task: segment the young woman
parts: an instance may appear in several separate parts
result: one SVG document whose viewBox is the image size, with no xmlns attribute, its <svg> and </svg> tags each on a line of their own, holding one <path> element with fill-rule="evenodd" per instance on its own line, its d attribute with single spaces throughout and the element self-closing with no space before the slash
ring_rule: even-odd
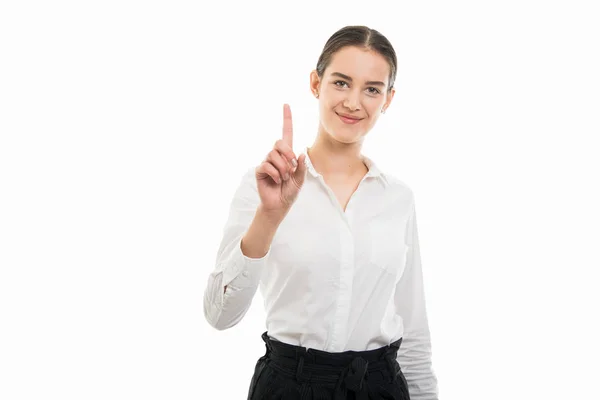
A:
<svg viewBox="0 0 600 400">
<path fill-rule="evenodd" d="M 334 33 L 326 43 L 315 70 L 310 74 L 310 88 L 319 104 L 320 120 L 314 144 L 297 157 L 293 149 L 292 117 L 288 104 L 283 108 L 283 133 L 262 163 L 245 174 L 232 202 L 214 270 L 209 276 L 204 296 L 204 313 L 209 323 L 219 331 L 232 327 L 245 316 L 259 285 L 264 299 L 267 331 L 262 334 L 266 349 L 265 355 L 258 359 L 247 399 L 438 399 L 437 379 L 432 366 L 430 334 L 428 325 L 413 192 L 405 183 L 379 169 L 372 160 L 361 154 L 363 140 L 393 99 L 397 60 L 391 43 L 378 31 L 362 26 L 347 26 Z"/>
</svg>

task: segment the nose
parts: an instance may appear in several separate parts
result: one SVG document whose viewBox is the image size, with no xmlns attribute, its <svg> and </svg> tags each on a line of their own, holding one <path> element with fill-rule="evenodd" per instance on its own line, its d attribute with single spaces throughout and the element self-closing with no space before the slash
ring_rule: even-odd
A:
<svg viewBox="0 0 600 400">
<path fill-rule="evenodd" d="M 343 106 L 347 108 L 352 111 L 356 111 L 360 109 L 359 93 L 355 90 L 351 90 L 353 91 L 348 91 L 348 94 L 343 103 Z"/>
</svg>

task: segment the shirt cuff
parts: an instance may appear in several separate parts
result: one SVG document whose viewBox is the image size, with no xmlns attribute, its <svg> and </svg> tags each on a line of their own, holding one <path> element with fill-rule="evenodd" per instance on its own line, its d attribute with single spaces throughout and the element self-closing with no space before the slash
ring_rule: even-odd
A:
<svg viewBox="0 0 600 400">
<path fill-rule="evenodd" d="M 251 258 L 244 255 L 241 249 L 241 244 L 242 238 L 240 238 L 235 247 L 228 262 L 222 263 L 223 271 L 223 278 L 222 285 L 240 288 L 246 288 L 257 287 L 260 281 L 264 269 L 267 263 L 271 250 L 271 246 L 263 257 L 259 258 Z"/>
</svg>

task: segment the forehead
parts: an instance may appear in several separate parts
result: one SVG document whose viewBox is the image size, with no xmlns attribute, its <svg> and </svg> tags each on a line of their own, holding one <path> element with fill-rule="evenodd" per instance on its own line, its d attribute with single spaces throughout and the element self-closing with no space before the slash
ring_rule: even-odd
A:
<svg viewBox="0 0 600 400">
<path fill-rule="evenodd" d="M 355 79 L 367 81 L 372 80 L 379 80 L 387 83 L 390 71 L 389 65 L 386 59 L 381 55 L 375 51 L 352 46 L 348 46 L 339 50 L 334 54 L 328 67 L 326 68 L 325 75 L 331 74 L 333 72 L 339 72 L 349 76 Z"/>
</svg>

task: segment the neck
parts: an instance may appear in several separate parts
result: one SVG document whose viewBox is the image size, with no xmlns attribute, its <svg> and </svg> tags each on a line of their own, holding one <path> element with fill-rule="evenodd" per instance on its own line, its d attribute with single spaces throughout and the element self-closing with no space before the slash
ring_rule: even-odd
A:
<svg viewBox="0 0 600 400">
<path fill-rule="evenodd" d="M 308 150 L 308 155 L 316 171 L 320 174 L 324 176 L 338 177 L 342 178 L 357 175 L 364 175 L 368 169 L 363 161 L 363 157 L 361 156 L 362 140 L 354 143 L 343 143 L 333 140 L 326 134 L 319 133 L 313 144 Z"/>
</svg>

